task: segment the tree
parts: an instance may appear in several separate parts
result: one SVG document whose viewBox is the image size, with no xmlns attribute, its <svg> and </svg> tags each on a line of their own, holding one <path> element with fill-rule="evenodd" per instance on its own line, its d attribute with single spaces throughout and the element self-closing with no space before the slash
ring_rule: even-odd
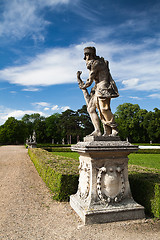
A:
<svg viewBox="0 0 160 240">
<path fill-rule="evenodd" d="M 78 116 L 77 112 L 69 109 L 61 113 L 60 119 L 59 126 L 61 130 L 62 138 L 63 138 L 68 142 L 70 138 L 71 135 L 72 137 L 72 141 L 74 144 L 77 140 L 77 135 L 79 135 L 80 129 Z"/>
<path fill-rule="evenodd" d="M 154 112 L 147 112 L 147 114 L 145 116 L 143 124 L 146 130 L 148 135 L 148 139 L 154 142 L 159 142 L 160 140 L 160 110 L 156 108 L 155 107 Z"/>
<path fill-rule="evenodd" d="M 139 142 L 145 140 L 146 140 L 146 132 L 143 125 L 143 120 L 147 111 L 145 110 L 141 110 L 138 104 L 125 103 L 123 104 L 118 106 L 115 115 L 115 119 L 118 125 L 119 134 L 122 139 L 125 140 L 127 137 L 130 141 L 135 142 Z"/>
<path fill-rule="evenodd" d="M 0 131 L 0 142 L 4 144 L 13 144 L 24 143 L 24 142 L 26 135 L 26 128 L 25 124 L 21 121 L 17 120 L 13 117 L 11 117 L 4 123 L 5 124 L 1 126 Z"/>
<path fill-rule="evenodd" d="M 33 134 L 33 130 L 35 130 L 36 134 L 37 142 L 45 142 L 46 136 L 46 130 L 45 121 L 45 117 L 40 115 L 39 113 L 35 113 L 30 115 L 26 114 L 23 116 L 22 120 L 25 124 L 27 129 L 27 137 L 28 137 Z"/>
<path fill-rule="evenodd" d="M 46 134 L 48 142 L 51 142 L 53 138 L 56 144 L 56 142 L 61 142 L 62 138 L 61 130 L 60 125 L 60 118 L 61 114 L 57 113 L 54 114 L 50 116 L 51 117 L 46 118 L 45 123 L 46 121 Z"/>
<path fill-rule="evenodd" d="M 87 110 L 87 106 L 85 105 L 83 105 L 82 108 L 77 110 L 79 121 L 80 131 L 79 135 L 81 136 L 81 139 L 87 135 L 89 135 L 92 131 L 93 133 L 94 128 L 88 112 Z"/>
</svg>

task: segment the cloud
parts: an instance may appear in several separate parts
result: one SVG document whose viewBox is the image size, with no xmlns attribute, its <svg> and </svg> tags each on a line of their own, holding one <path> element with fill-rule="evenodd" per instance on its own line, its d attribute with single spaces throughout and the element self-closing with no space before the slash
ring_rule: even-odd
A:
<svg viewBox="0 0 160 240">
<path fill-rule="evenodd" d="M 101 43 L 88 42 L 77 45 L 72 45 L 68 47 L 60 48 L 53 48 L 46 51 L 42 54 L 36 56 L 27 64 L 21 66 L 4 68 L 5 69 L 0 70 L 0 80 L 7 81 L 12 84 L 16 84 L 26 86 L 26 89 L 33 89 L 40 86 L 48 86 L 58 84 L 76 83 L 76 74 L 77 70 L 83 70 L 82 79 L 88 79 L 88 71 L 83 60 L 83 48 L 87 46 L 95 46 L 97 49 L 97 55 L 102 56 L 110 62 L 110 67 L 112 76 L 120 86 L 120 89 L 127 90 L 147 91 L 156 90 L 160 90 L 160 83 L 159 79 L 160 73 L 160 57 L 159 59 L 160 52 L 159 48 L 153 49 L 152 42 L 148 41 L 144 43 L 136 44 L 122 44 L 111 41 L 113 42 Z"/>
<path fill-rule="evenodd" d="M 21 119 L 25 114 L 29 114 L 30 116 L 30 114 L 39 113 L 39 114 L 44 116 L 45 114 L 44 115 L 42 111 L 25 110 L 13 109 L 7 108 L 3 106 L 0 106 L 0 125 L 4 124 L 4 123 L 9 117 L 13 117 L 17 119 Z"/>
<path fill-rule="evenodd" d="M 131 78 L 133 79 L 124 80 L 123 79 L 122 84 L 126 86 L 124 87 L 127 89 L 133 89 L 136 85 L 137 87 L 137 85 L 139 81 L 139 79 L 137 78 Z"/>
<path fill-rule="evenodd" d="M 148 96 L 148 97 L 156 99 L 160 99 L 160 93 L 155 93 Z"/>
<path fill-rule="evenodd" d="M 142 98 L 134 96 L 130 96 L 129 98 L 137 100 L 141 100 Z"/>
<path fill-rule="evenodd" d="M 59 110 L 59 109 L 58 105 L 54 105 L 52 108 L 53 111 Z"/>
<path fill-rule="evenodd" d="M 0 36 L 7 37 L 9 37 L 17 39 L 21 39 L 29 35 L 32 39 L 36 40 L 37 39 L 42 41 L 44 40 L 44 36 L 43 32 L 46 26 L 50 23 L 43 18 L 43 14 L 41 10 L 46 7 L 51 7 L 53 8 L 60 4 L 67 4 L 71 1 L 69 0 L 39 0 L 35 1 L 29 0 L 15 0 L 9 1 L 11 0 L 5 0 L 3 6 L 2 4 L 3 8 L 1 15 L 0 30 Z"/>
<path fill-rule="evenodd" d="M 66 111 L 66 110 L 71 108 L 68 106 L 64 106 L 52 105 L 51 107 L 51 104 L 47 102 L 34 102 L 36 103 L 32 103 L 32 105 L 37 107 L 38 109 L 43 108 L 44 111 L 50 111 L 50 114 L 52 114 L 52 111 L 61 112 Z"/>
<path fill-rule="evenodd" d="M 41 107 L 46 107 L 50 106 L 50 103 L 44 102 L 36 102 L 31 104 L 34 105 Z"/>
<path fill-rule="evenodd" d="M 57 105 L 54 105 L 51 109 L 54 111 L 60 112 L 64 112 L 69 109 L 71 108 L 69 106 L 65 106 L 61 107 Z"/>
<path fill-rule="evenodd" d="M 18 67 L 9 67 L 4 69 L 0 71 L 0 80 L 6 80 L 13 84 L 17 84 L 27 86 L 27 89 L 34 89 L 33 86 L 47 86 L 56 84 L 60 84 L 76 82 L 76 76 L 77 68 L 81 68 L 81 63 L 83 63 L 83 47 L 78 45 L 79 46 L 72 46 L 68 48 L 57 48 L 47 51 L 42 54 L 38 55 L 29 63 L 25 65 Z"/>
<path fill-rule="evenodd" d="M 47 111 L 51 109 L 47 107 L 46 107 L 45 106 L 44 111 Z"/>
<path fill-rule="evenodd" d="M 29 87 L 31 88 L 26 88 L 22 89 L 22 91 L 26 91 L 33 92 L 40 91 L 40 89 L 39 88 L 35 88 L 31 87 L 33 88 Z"/>
<path fill-rule="evenodd" d="M 63 112 L 71 108 L 68 106 L 63 106 L 65 107 L 61 107 L 61 111 Z"/>
<path fill-rule="evenodd" d="M 61 107 L 57 105 L 54 105 L 51 109 L 54 111 L 63 112 L 69 109 L 71 108 L 69 106 L 65 106 Z"/>
</svg>

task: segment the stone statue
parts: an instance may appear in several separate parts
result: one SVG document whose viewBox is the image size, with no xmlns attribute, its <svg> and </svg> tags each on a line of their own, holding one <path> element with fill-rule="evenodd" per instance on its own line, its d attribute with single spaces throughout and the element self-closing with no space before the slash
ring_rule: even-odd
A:
<svg viewBox="0 0 160 240">
<path fill-rule="evenodd" d="M 36 143 L 36 133 L 34 129 L 33 131 L 32 142 L 35 143 Z"/>
<path fill-rule="evenodd" d="M 85 47 L 84 50 L 84 59 L 86 62 L 87 69 L 89 69 L 89 77 L 85 84 L 79 76 L 83 73 L 80 71 L 77 72 L 77 79 L 80 89 L 82 89 L 86 103 L 88 112 L 91 118 L 94 127 L 94 131 L 89 136 L 101 136 L 100 124 L 98 114 L 97 116 L 96 108 L 98 109 L 100 118 L 102 122 L 104 130 L 103 136 L 118 136 L 117 125 L 115 122 L 114 117 L 111 111 L 110 104 L 111 99 L 119 96 L 118 90 L 114 81 L 110 73 L 109 66 L 109 62 L 102 57 L 96 56 L 96 51 L 95 47 Z M 89 95 L 87 88 L 92 85 L 93 81 L 95 81 L 95 85 L 92 88 Z"/>
</svg>

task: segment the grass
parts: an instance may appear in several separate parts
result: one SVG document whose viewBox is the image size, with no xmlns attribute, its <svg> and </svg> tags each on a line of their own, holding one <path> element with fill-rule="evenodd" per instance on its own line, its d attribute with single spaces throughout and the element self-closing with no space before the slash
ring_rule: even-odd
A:
<svg viewBox="0 0 160 240">
<path fill-rule="evenodd" d="M 60 201 L 64 201 L 69 200 L 70 195 L 77 193 L 78 181 L 78 176 L 79 154 L 75 152 L 48 152 L 42 149 L 36 149 L 29 149 L 29 154 L 37 170 L 42 178 L 53 194 L 53 199 Z M 146 214 L 155 218 L 160 219 L 160 158 L 160 154 L 129 154 L 129 178 L 133 199 L 138 203 L 144 206 Z"/>
<path fill-rule="evenodd" d="M 52 152 L 52 154 L 59 156 L 61 156 L 71 158 L 77 160 L 79 160 L 79 154 L 76 152 Z"/>
<path fill-rule="evenodd" d="M 149 168 L 153 168 L 158 169 L 160 170 L 160 154 L 130 154 L 129 157 L 129 164 L 134 165 L 136 165 Z"/>
<path fill-rule="evenodd" d="M 160 154 L 130 154 L 129 157 L 129 164 L 132 165 L 137 165 L 142 167 L 153 168 L 160 170 Z M 53 152 L 52 154 L 56 155 L 70 158 L 78 160 L 79 158 L 79 154 L 76 152 Z"/>
</svg>

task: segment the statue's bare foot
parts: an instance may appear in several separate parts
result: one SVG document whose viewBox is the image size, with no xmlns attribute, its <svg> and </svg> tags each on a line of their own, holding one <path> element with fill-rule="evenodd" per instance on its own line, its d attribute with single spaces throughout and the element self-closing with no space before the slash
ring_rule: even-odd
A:
<svg viewBox="0 0 160 240">
<path fill-rule="evenodd" d="M 101 136 L 102 135 L 100 131 L 98 130 L 93 131 L 90 135 L 87 136 Z"/>
<path fill-rule="evenodd" d="M 108 136 L 114 136 L 112 137 L 118 136 L 118 132 L 117 129 L 112 129 L 112 133 Z"/>
<path fill-rule="evenodd" d="M 105 133 L 101 136 L 106 137 L 111 136 L 109 134 Z"/>
</svg>

